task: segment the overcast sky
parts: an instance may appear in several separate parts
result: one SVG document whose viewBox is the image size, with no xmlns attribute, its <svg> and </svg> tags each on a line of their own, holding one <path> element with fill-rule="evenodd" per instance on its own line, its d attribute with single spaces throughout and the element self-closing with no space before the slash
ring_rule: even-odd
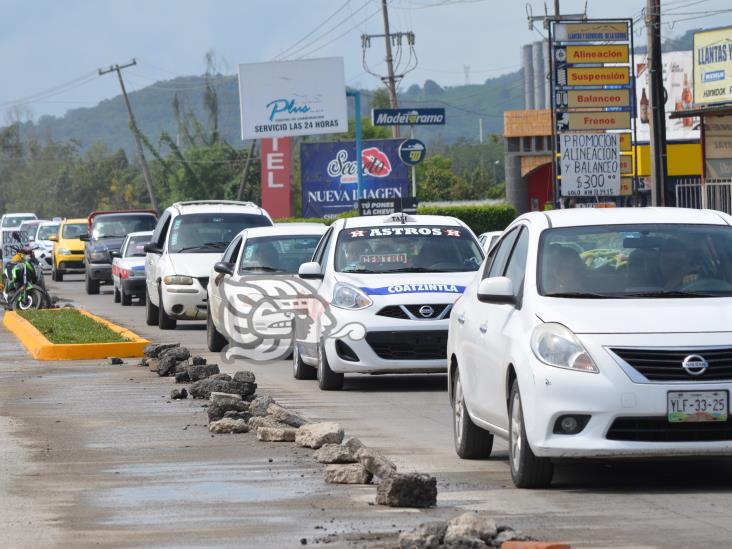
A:
<svg viewBox="0 0 732 549">
<path fill-rule="evenodd" d="M 377 78 L 363 71 L 360 34 L 384 32 L 379 0 L 0 0 L 0 126 L 6 121 L 8 107 L 29 108 L 35 118 L 44 114 L 60 115 L 68 109 L 91 105 L 119 94 L 119 86 L 113 75 L 96 76 L 96 69 L 137 58 L 139 65 L 124 72 L 129 88 L 135 90 L 155 81 L 204 72 L 204 54 L 212 49 L 219 58 L 223 73 L 234 74 L 237 63 L 266 61 L 281 58 L 344 56 L 348 84 L 372 89 L 380 84 Z M 416 38 L 417 69 L 405 76 L 404 87 L 432 79 L 443 85 L 464 84 L 467 77 L 472 84 L 519 68 L 520 45 L 542 38 L 538 30 L 528 30 L 525 0 L 390 0 L 391 31 L 414 31 Z M 690 28 L 732 25 L 731 0 L 661 0 L 665 12 L 664 37 L 675 37 Z M 588 0 L 589 17 L 639 17 L 646 0 Z M 366 56 L 376 73 L 385 71 L 383 40 L 374 40 Z M 561 0 L 562 13 L 582 12 L 586 0 Z M 535 15 L 543 14 L 544 2 L 529 0 Z M 636 26 L 636 40 L 646 40 L 642 23 Z M 410 58 L 406 45 L 402 55 L 402 64 Z M 713 10 L 728 10 L 713 16 L 703 16 Z"/>
</svg>

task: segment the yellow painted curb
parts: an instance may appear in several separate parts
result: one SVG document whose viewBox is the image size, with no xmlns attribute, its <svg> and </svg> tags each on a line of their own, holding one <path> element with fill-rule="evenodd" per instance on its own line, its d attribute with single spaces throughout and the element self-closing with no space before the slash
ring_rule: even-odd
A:
<svg viewBox="0 0 732 549">
<path fill-rule="evenodd" d="M 129 339 L 129 342 L 109 343 L 74 344 L 53 344 L 29 322 L 13 311 L 6 311 L 3 322 L 4 326 L 17 337 L 33 357 L 40 360 L 65 360 L 96 359 L 114 357 L 122 358 L 143 356 L 145 346 L 150 342 L 122 327 L 116 325 L 102 318 L 80 309 L 81 313 L 106 326 L 113 331 Z M 53 308 L 48 312 L 52 314 Z"/>
</svg>

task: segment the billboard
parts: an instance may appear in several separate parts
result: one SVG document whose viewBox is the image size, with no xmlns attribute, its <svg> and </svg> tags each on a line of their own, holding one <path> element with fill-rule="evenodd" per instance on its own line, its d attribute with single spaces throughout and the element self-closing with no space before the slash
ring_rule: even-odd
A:
<svg viewBox="0 0 732 549">
<path fill-rule="evenodd" d="M 274 219 L 293 217 L 292 190 L 292 138 L 261 139 L 261 192 L 262 206 L 270 215 Z"/>
<path fill-rule="evenodd" d="M 357 165 L 355 153 L 355 141 L 316 143 L 303 143 L 300 150 L 301 170 L 302 216 L 311 218 L 332 217 L 340 213 L 352 210 L 358 198 L 375 199 L 394 199 L 408 196 L 409 168 L 399 160 L 398 148 L 402 140 L 367 140 L 363 142 L 362 156 L 363 166 L 363 183 L 360 196 L 357 196 Z"/>
<path fill-rule="evenodd" d="M 707 179 L 728 179 L 732 177 L 732 116 L 728 115 L 724 116 L 709 116 L 705 117 L 705 137 L 704 141 L 705 175 Z"/>
<path fill-rule="evenodd" d="M 238 65 L 241 124 L 242 139 L 256 139 L 346 132 L 348 128 L 347 105 L 343 58 L 323 58 L 293 61 L 245 64 Z"/>
<path fill-rule="evenodd" d="M 670 112 L 688 109 L 692 106 L 692 51 L 676 51 L 662 53 L 663 79 L 663 85 L 667 95 L 667 100 L 665 104 L 666 118 L 666 136 L 668 141 L 693 140 L 700 140 L 699 123 L 698 118 L 669 119 Z M 638 142 L 648 142 L 650 138 L 650 87 L 647 55 L 635 55 L 634 60 L 636 83 L 636 112 L 638 113 L 637 138 Z"/>
<path fill-rule="evenodd" d="M 693 102 L 698 105 L 707 105 L 732 101 L 732 27 L 696 32 L 693 37 Z"/>
<path fill-rule="evenodd" d="M 372 109 L 372 125 L 377 126 L 404 125 L 445 125 L 445 108 L 399 108 L 389 109 Z"/>
</svg>

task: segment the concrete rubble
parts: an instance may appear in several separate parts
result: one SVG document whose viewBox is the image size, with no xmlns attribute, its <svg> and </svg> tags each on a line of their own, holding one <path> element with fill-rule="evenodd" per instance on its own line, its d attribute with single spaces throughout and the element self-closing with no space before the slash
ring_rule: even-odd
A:
<svg viewBox="0 0 732 549">
<path fill-rule="evenodd" d="M 299 446 L 317 449 L 327 443 L 338 444 L 342 442 L 344 435 L 344 431 L 338 423 L 332 422 L 320 422 L 316 423 L 311 423 L 303 425 L 298 428 L 295 441 Z"/>
<path fill-rule="evenodd" d="M 371 473 L 365 470 L 361 464 L 357 463 L 352 463 L 348 464 L 329 464 L 324 468 L 323 475 L 325 482 L 335 484 L 370 484 L 373 477 Z"/>
<path fill-rule="evenodd" d="M 358 461 L 353 451 L 345 445 L 326 443 L 317 450 L 314 455 L 315 459 L 320 463 L 329 464 L 334 464 L 357 463 Z"/>
<path fill-rule="evenodd" d="M 171 390 L 170 399 L 175 400 L 187 399 L 188 395 L 186 388 L 175 388 Z"/>
<path fill-rule="evenodd" d="M 249 428 L 246 420 L 241 419 L 223 418 L 209 423 L 208 428 L 211 433 L 227 434 L 236 433 L 245 433 L 249 431 Z"/>
<path fill-rule="evenodd" d="M 267 413 L 276 419 L 293 427 L 300 427 L 306 424 L 307 420 L 298 414 L 294 413 L 275 403 L 271 403 L 267 409 Z"/>
<path fill-rule="evenodd" d="M 295 442 L 296 429 L 292 427 L 277 427 L 261 426 L 257 428 L 256 434 L 258 441 L 279 442 Z"/>
<path fill-rule="evenodd" d="M 504 542 L 511 541 L 534 541 L 533 539 L 520 533 L 507 526 L 497 526 L 494 520 L 486 512 L 466 512 L 448 521 L 441 521 L 421 524 L 413 530 L 400 533 L 398 549 L 470 549 L 501 548 Z"/>
<path fill-rule="evenodd" d="M 376 504 L 394 507 L 402 507 L 425 508 L 435 506 L 437 494 L 436 478 L 430 475 L 417 473 L 410 473 L 404 474 L 394 473 L 383 479 L 377 488 Z"/>
</svg>

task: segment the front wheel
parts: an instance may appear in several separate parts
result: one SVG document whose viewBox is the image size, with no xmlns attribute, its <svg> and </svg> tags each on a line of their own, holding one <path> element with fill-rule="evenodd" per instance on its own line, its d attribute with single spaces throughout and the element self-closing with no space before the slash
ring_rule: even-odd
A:
<svg viewBox="0 0 732 549">
<path fill-rule="evenodd" d="M 293 347 L 292 359 L 293 361 L 293 378 L 300 380 L 309 380 L 316 379 L 317 375 L 317 369 L 304 363 L 298 351 L 297 342 L 294 342 Z"/>
<path fill-rule="evenodd" d="M 52 267 L 52 280 L 56 282 L 62 282 L 63 280 L 64 274 L 63 272 L 58 270 L 54 267 Z"/>
<path fill-rule="evenodd" d="M 33 289 L 26 290 L 20 293 L 16 298 L 13 304 L 13 310 L 27 310 L 43 308 L 45 303 L 44 295 L 42 291 L 36 288 L 31 288 Z"/>
<path fill-rule="evenodd" d="M 213 322 L 211 309 L 209 307 L 209 313 L 207 317 L 207 346 L 210 352 L 220 352 L 227 344 L 227 340 L 216 328 Z"/>
<path fill-rule="evenodd" d="M 453 413 L 454 419 L 453 424 L 454 444 L 456 452 L 461 459 L 475 459 L 488 458 L 491 454 L 494 438 L 491 433 L 475 425 L 471 419 L 466 408 L 459 371 L 456 367 L 454 375 L 453 388 Z"/>
<path fill-rule="evenodd" d="M 324 342 L 322 339 L 318 347 L 318 360 L 317 377 L 319 384 L 319 388 L 322 390 L 341 390 L 344 382 L 344 374 L 335 372 L 330 368 L 324 346 Z"/>
<path fill-rule="evenodd" d="M 85 290 L 88 295 L 98 295 L 100 292 L 100 284 L 98 280 L 94 280 L 89 277 L 88 272 L 85 277 Z"/>
<path fill-rule="evenodd" d="M 172 330 L 176 329 L 177 325 L 177 320 L 169 316 L 165 311 L 162 296 L 162 291 L 160 288 L 159 292 L 158 319 L 158 325 L 160 329 L 165 330 Z"/>
<path fill-rule="evenodd" d="M 124 289 L 124 286 L 121 286 L 120 291 L 120 297 L 121 305 L 124 306 L 130 306 L 132 303 L 132 295 L 127 293 Z"/>
<path fill-rule="evenodd" d="M 553 465 L 551 459 L 536 457 L 530 447 L 527 439 L 518 381 L 514 380 L 512 385 L 509 402 L 509 460 L 512 479 L 517 488 L 545 488 L 551 484 L 553 473 Z"/>
<path fill-rule="evenodd" d="M 119 290 L 115 287 L 113 291 L 113 299 L 114 303 L 120 303 L 121 299 L 121 294 Z"/>
<path fill-rule="evenodd" d="M 158 307 L 153 304 L 150 299 L 148 292 L 146 288 L 145 296 L 146 314 L 146 324 L 150 326 L 154 326 L 158 324 L 158 318 L 159 316 Z"/>
</svg>

